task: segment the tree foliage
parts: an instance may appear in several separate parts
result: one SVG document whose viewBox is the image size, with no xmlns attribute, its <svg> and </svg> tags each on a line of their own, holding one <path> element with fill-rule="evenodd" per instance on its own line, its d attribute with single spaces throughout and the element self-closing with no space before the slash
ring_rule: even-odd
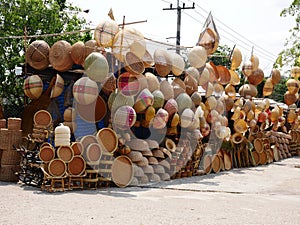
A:
<svg viewBox="0 0 300 225">
<path fill-rule="evenodd" d="M 26 29 L 27 35 L 42 35 L 47 34 L 62 33 L 86 28 L 86 20 L 78 15 L 83 10 L 70 4 L 65 0 L 0 0 L 0 54 L 0 58 L 1 62 L 0 67 L 0 98 L 5 99 L 7 104 L 23 105 L 22 96 L 24 96 L 22 86 L 24 78 L 16 76 L 15 71 L 16 66 L 24 63 L 24 53 L 27 46 L 35 40 L 40 39 L 45 40 L 50 46 L 58 40 L 64 39 L 72 43 L 81 40 L 86 40 L 91 38 L 91 33 L 78 33 L 73 35 L 55 36 L 28 38 L 20 38 L 17 36 L 24 36 Z"/>
<path fill-rule="evenodd" d="M 280 16 L 284 17 L 289 16 L 295 17 L 295 26 L 289 30 L 291 36 L 287 39 L 285 44 L 285 48 L 279 55 L 276 62 L 277 66 L 281 67 L 286 66 L 300 66 L 300 44 L 299 40 L 300 34 L 300 0 L 294 0 L 288 8 L 283 9 L 280 15 Z"/>
</svg>

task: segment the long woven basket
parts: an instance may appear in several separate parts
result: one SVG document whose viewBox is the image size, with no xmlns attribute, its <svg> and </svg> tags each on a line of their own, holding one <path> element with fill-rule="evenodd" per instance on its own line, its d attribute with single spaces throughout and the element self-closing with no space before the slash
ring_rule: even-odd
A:
<svg viewBox="0 0 300 225">
<path fill-rule="evenodd" d="M 5 128 L 1 128 L 3 129 L 0 129 L 0 149 L 12 149 L 15 147 L 13 146 L 18 147 L 19 144 L 21 144 L 22 136 L 22 131 L 20 130 L 17 131 L 13 130 L 9 130 Z"/>
</svg>

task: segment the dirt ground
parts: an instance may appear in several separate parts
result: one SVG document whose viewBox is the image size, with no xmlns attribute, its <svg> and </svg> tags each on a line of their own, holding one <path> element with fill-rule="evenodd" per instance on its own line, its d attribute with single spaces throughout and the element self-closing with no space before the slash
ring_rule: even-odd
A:
<svg viewBox="0 0 300 225">
<path fill-rule="evenodd" d="M 70 191 L 53 193 L 43 192 L 37 188 L 11 183 L 0 182 L 0 224 L 74 224 L 128 224 L 132 225 L 161 224 L 290 224 L 300 224 L 300 157 L 294 157 L 264 166 L 239 169 L 209 175 L 180 179 L 157 183 L 140 187 L 118 188 L 103 188 L 96 190 Z"/>
</svg>

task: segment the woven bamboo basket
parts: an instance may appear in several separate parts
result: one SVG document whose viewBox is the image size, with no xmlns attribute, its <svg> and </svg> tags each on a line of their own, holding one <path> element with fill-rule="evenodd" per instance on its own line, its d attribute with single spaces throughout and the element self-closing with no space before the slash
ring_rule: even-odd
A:
<svg viewBox="0 0 300 225">
<path fill-rule="evenodd" d="M 22 131 L 20 130 L 17 131 L 13 130 L 9 130 L 5 128 L 1 128 L 3 129 L 0 129 L 0 149 L 13 149 L 14 145 L 16 147 L 18 147 L 20 143 L 21 145 L 22 135 Z"/>
<path fill-rule="evenodd" d="M 73 159 L 74 155 L 73 149 L 69 146 L 60 146 L 57 151 L 57 155 L 59 159 L 60 159 L 66 163 L 70 162 Z"/>
<path fill-rule="evenodd" d="M 3 128 L 7 128 L 6 125 L 6 119 L 0 119 L 0 129 Z"/>
<path fill-rule="evenodd" d="M 51 161 L 51 160 L 55 158 L 55 151 L 53 147 L 52 146 L 48 146 L 44 145 L 44 146 L 40 148 L 39 154 L 39 158 L 40 158 L 42 162 L 47 163 Z"/>
<path fill-rule="evenodd" d="M 144 72 L 145 68 L 143 61 L 137 56 L 132 52 L 127 52 L 125 56 L 125 69 L 132 74 L 138 75 L 136 74 L 142 74 Z"/>
<path fill-rule="evenodd" d="M 2 153 L 1 164 L 10 165 L 19 165 L 21 160 L 21 155 L 15 150 L 2 150 Z"/>
<path fill-rule="evenodd" d="M 99 161 L 101 158 L 102 153 L 102 149 L 101 145 L 97 143 L 94 143 L 89 145 L 85 152 L 86 160 L 89 163 L 94 163 L 99 162 Z"/>
<path fill-rule="evenodd" d="M 0 181 L 15 182 L 19 181 L 18 180 L 18 176 L 15 174 L 20 170 L 20 166 L 16 165 L 9 165 L 1 164 L 0 171 Z"/>
<path fill-rule="evenodd" d="M 125 187 L 129 185 L 130 184 L 133 177 L 134 172 L 133 169 L 133 164 L 129 157 L 122 155 L 124 156 L 118 156 L 118 157 L 114 159 L 112 166 L 112 179 L 115 184 L 120 187 Z"/>
<path fill-rule="evenodd" d="M 21 122 L 22 122 L 21 118 L 14 118 L 10 117 L 12 118 L 8 118 L 7 123 L 7 128 L 10 130 L 21 130 Z"/>
<path fill-rule="evenodd" d="M 83 174 L 86 168 L 86 162 L 82 156 L 80 155 L 75 155 L 72 160 L 68 163 L 68 173 L 71 175 L 75 176 L 79 176 Z"/>
<path fill-rule="evenodd" d="M 40 110 L 34 114 L 34 123 L 37 125 L 39 125 L 45 127 L 51 126 L 50 125 L 52 122 L 52 117 L 50 113 L 48 111 L 44 110 Z"/>
<path fill-rule="evenodd" d="M 108 152 L 112 154 L 115 152 L 118 146 L 118 139 L 117 135 L 114 130 L 113 130 L 110 128 L 103 128 L 99 130 L 96 136 L 99 144 Z"/>
<path fill-rule="evenodd" d="M 59 159 L 54 159 L 50 161 L 48 165 L 48 170 L 51 176 L 52 175 L 54 177 L 60 177 L 64 176 L 67 170 L 67 168 L 66 164 L 63 160 Z"/>
<path fill-rule="evenodd" d="M 81 142 L 73 142 L 71 145 L 72 150 L 73 148 L 74 156 L 77 155 L 82 155 L 83 151 L 84 151 L 83 146 Z"/>
</svg>

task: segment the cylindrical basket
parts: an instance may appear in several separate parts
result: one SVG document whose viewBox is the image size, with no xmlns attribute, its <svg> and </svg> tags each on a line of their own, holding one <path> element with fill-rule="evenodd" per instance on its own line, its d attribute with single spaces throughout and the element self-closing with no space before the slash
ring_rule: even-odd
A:
<svg viewBox="0 0 300 225">
<path fill-rule="evenodd" d="M 3 129 L 0 129 L 0 149 L 12 149 L 15 147 L 13 146 L 18 147 L 20 143 L 21 145 L 22 135 L 22 131 L 20 130 L 17 131 L 13 130 L 9 130 L 5 128 L 1 128 Z"/>
<path fill-rule="evenodd" d="M 53 147 L 51 146 L 44 145 L 41 149 L 40 147 L 39 155 L 39 159 L 40 158 L 42 162 L 47 163 L 51 161 L 51 160 L 55 158 L 55 152 Z"/>
</svg>

